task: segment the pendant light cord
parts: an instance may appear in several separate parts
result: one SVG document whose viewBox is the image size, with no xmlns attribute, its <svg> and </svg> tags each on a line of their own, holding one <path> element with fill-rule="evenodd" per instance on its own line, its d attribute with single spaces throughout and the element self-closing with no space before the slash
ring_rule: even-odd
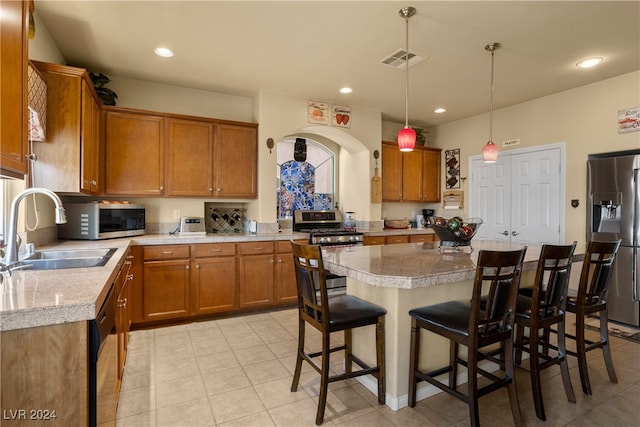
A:
<svg viewBox="0 0 640 427">
<path fill-rule="evenodd" d="M 406 40 L 405 63 L 405 128 L 409 128 L 408 121 L 408 107 L 409 101 L 408 103 L 409 89 L 408 91 L 409 83 L 408 84 L 409 76 L 408 67 L 409 55 L 409 16 L 405 14 L 406 34 Z"/>
<path fill-rule="evenodd" d="M 493 140 L 492 136 L 493 120 L 493 106 L 494 84 L 494 50 L 495 46 L 491 45 L 491 72 L 490 77 L 491 81 L 490 92 L 490 137 L 489 142 Z"/>
</svg>

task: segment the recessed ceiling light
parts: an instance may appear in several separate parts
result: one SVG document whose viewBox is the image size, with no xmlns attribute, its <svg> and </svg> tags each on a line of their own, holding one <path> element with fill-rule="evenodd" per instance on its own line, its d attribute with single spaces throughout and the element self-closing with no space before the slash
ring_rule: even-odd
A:
<svg viewBox="0 0 640 427">
<path fill-rule="evenodd" d="M 343 94 L 348 94 L 353 92 L 352 88 L 348 87 L 344 87 L 340 89 L 339 88 L 339 92 Z"/>
<path fill-rule="evenodd" d="M 603 59 L 602 57 L 592 57 L 594 58 L 589 58 L 579 61 L 576 65 L 581 68 L 589 68 L 593 67 L 597 65 L 604 60 Z"/>
<path fill-rule="evenodd" d="M 446 112 L 446 109 L 445 108 L 439 107 L 434 110 L 434 113 L 439 114 Z"/>
<path fill-rule="evenodd" d="M 158 47 L 154 49 L 154 51 L 158 56 L 167 57 L 172 57 L 174 54 L 175 53 L 171 50 L 167 48 L 162 47 Z"/>
</svg>

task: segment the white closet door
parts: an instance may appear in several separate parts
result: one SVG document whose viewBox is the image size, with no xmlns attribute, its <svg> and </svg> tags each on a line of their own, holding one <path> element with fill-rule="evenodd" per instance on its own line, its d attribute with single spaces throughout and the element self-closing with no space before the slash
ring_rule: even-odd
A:
<svg viewBox="0 0 640 427">
<path fill-rule="evenodd" d="M 512 205 L 511 224 L 511 230 L 512 240 L 524 243 L 560 243 L 560 160 L 559 149 L 520 154 L 511 156 Z"/>
<path fill-rule="evenodd" d="M 501 156 L 496 163 L 488 164 L 479 159 L 473 160 L 472 177 L 472 202 L 473 210 L 469 216 L 482 218 L 483 223 L 478 230 L 475 239 L 510 240 L 511 202 L 511 164 L 510 159 Z"/>
<path fill-rule="evenodd" d="M 483 223 L 475 237 L 479 239 L 503 240 L 534 244 L 553 243 L 561 243 L 562 235 L 563 214 L 561 202 L 563 192 L 561 186 L 564 181 L 561 174 L 561 163 L 562 155 L 560 147 L 546 149 L 500 154 L 498 161 L 492 164 L 485 164 L 479 156 L 471 159 L 470 206 L 470 216 L 483 218 Z"/>
</svg>

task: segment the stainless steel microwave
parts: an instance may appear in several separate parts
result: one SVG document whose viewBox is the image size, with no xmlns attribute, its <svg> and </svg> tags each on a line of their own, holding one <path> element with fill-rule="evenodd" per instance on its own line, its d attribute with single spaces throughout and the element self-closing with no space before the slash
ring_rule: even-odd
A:
<svg viewBox="0 0 640 427">
<path fill-rule="evenodd" d="M 145 232 L 145 209 L 143 205 L 123 203 L 109 203 L 90 202 L 86 203 L 65 203 L 67 223 L 58 225 L 58 237 L 65 239 L 97 240 L 141 235 Z"/>
</svg>

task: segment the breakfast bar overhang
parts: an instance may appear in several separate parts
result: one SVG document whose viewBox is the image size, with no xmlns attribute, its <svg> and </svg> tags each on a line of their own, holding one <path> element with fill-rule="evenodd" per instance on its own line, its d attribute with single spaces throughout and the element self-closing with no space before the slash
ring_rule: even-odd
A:
<svg viewBox="0 0 640 427">
<path fill-rule="evenodd" d="M 407 406 L 410 336 L 410 317 L 407 313 L 413 308 L 453 300 L 470 299 L 478 254 L 479 250 L 513 250 L 522 248 L 522 244 L 516 243 L 489 241 L 473 241 L 473 250 L 464 247 L 458 252 L 448 249 L 439 250 L 436 243 L 417 243 L 339 248 L 328 248 L 323 250 L 325 267 L 333 273 L 347 277 L 347 293 L 381 306 L 387 310 L 385 331 L 386 335 L 386 403 L 393 411 Z M 429 334 L 421 343 L 421 357 L 419 365 L 421 369 L 434 369 L 448 364 L 449 343 L 444 338 Z M 375 361 L 375 350 L 370 344 L 374 339 L 374 328 L 361 328 L 353 333 L 353 343 L 354 353 L 370 364 Z M 525 257 L 522 276 L 522 285 L 532 280 L 540 252 L 540 247 L 529 246 Z M 421 383 L 416 396 L 419 400 L 434 394 L 439 390 Z M 374 378 L 362 377 L 358 380 L 375 394 L 376 384 Z"/>
</svg>

